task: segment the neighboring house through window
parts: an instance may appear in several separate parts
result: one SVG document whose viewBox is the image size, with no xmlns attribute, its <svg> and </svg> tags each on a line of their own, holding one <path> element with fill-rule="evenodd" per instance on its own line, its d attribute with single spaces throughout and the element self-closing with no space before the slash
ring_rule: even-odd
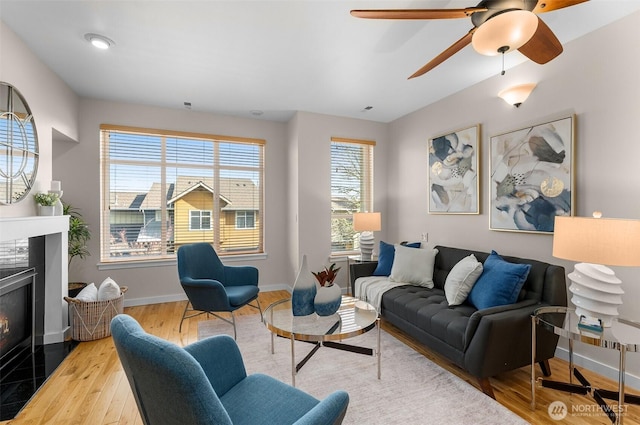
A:
<svg viewBox="0 0 640 425">
<path fill-rule="evenodd" d="M 353 213 L 373 211 L 373 154 L 375 141 L 348 139 L 333 137 L 331 141 L 331 253 L 351 253 L 359 249 L 357 235 L 353 229 Z"/>
<path fill-rule="evenodd" d="M 101 125 L 101 199 L 101 261 L 108 262 L 147 259 L 174 258 L 176 250 L 183 244 L 199 242 L 211 243 L 219 255 L 263 253 L 263 224 L 264 140 L 235 137 Z"/>
</svg>

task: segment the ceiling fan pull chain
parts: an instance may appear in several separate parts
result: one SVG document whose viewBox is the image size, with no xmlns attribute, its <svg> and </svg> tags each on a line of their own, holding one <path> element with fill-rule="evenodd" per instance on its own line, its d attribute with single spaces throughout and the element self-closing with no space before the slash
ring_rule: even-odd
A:
<svg viewBox="0 0 640 425">
<path fill-rule="evenodd" d="M 498 50 L 502 55 L 502 69 L 501 74 L 502 76 L 505 75 L 505 68 L 504 64 L 505 62 L 504 55 L 505 57 L 505 52 L 509 50 L 509 46 L 503 46 L 498 49 Z"/>
</svg>

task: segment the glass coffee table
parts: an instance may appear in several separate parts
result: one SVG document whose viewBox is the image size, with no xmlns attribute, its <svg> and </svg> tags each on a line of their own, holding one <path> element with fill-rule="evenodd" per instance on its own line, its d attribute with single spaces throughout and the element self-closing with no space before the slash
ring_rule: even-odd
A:
<svg viewBox="0 0 640 425">
<path fill-rule="evenodd" d="M 274 338 L 277 336 L 290 339 L 291 344 L 292 383 L 295 387 L 295 375 L 321 347 L 333 348 L 377 357 L 377 375 L 379 380 L 381 375 L 380 356 L 380 319 L 375 308 L 370 304 L 349 296 L 342 296 L 341 304 L 338 312 L 330 316 L 319 316 L 315 313 L 307 316 L 293 316 L 290 298 L 278 301 L 272 304 L 265 310 L 263 315 L 266 326 L 271 332 L 271 345 L 272 355 L 274 351 Z M 365 333 L 377 327 L 377 341 L 375 349 L 345 344 L 340 341 Z M 309 342 L 315 346 L 300 362 L 296 363 L 295 350 L 295 341 Z"/>
</svg>

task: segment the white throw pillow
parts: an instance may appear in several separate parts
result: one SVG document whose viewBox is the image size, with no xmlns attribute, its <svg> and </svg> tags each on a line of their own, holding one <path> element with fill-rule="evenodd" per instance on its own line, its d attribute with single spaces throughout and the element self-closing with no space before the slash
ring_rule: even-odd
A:
<svg viewBox="0 0 640 425">
<path fill-rule="evenodd" d="M 92 282 L 80 291 L 80 293 L 74 299 L 85 302 L 94 302 L 98 300 L 98 290 L 94 283 Z"/>
<path fill-rule="evenodd" d="M 433 277 L 435 257 L 438 253 L 438 249 L 421 249 L 411 248 L 400 245 L 395 245 L 395 255 L 394 260 L 389 278 L 392 281 L 406 283 L 426 287 L 430 289 L 434 287 Z"/>
<path fill-rule="evenodd" d="M 483 266 L 472 253 L 461 260 L 452 268 L 447 277 L 445 282 L 444 289 L 446 298 L 450 306 L 462 304 L 466 299 L 473 286 L 483 271 Z"/>
<path fill-rule="evenodd" d="M 98 301 L 104 301 L 117 298 L 121 296 L 119 285 L 112 279 L 108 276 L 101 284 L 98 290 Z"/>
</svg>

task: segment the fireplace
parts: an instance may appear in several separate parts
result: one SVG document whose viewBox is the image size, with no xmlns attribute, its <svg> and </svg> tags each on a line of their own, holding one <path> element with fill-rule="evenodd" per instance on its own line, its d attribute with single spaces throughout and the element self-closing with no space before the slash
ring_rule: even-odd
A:
<svg viewBox="0 0 640 425">
<path fill-rule="evenodd" d="M 0 243 L 4 243 L 28 239 L 28 254 L 29 262 L 28 267 L 36 267 L 36 306 L 43 306 L 44 316 L 42 323 L 36 321 L 36 334 L 41 340 L 36 340 L 36 344 L 50 344 L 62 342 L 69 336 L 68 307 L 63 298 L 67 294 L 68 280 L 68 238 L 69 216 L 45 216 L 41 217 L 28 217 L 0 218 Z M 18 254 L 23 253 L 19 249 L 15 249 Z M 36 250 L 34 241 L 38 241 Z"/>
<path fill-rule="evenodd" d="M 70 336 L 67 305 L 63 298 L 67 293 L 67 250 L 69 221 L 67 216 L 31 217 L 0 218 L 0 421 L 12 419 L 27 402 L 40 386 L 77 344 L 72 341 L 64 341 Z"/>
<path fill-rule="evenodd" d="M 20 268 L 18 269 L 0 269 L 0 373 L 9 369 L 15 362 L 20 361 L 24 354 L 28 355 L 34 351 L 35 339 L 35 297 L 34 286 L 35 268 Z"/>
</svg>

